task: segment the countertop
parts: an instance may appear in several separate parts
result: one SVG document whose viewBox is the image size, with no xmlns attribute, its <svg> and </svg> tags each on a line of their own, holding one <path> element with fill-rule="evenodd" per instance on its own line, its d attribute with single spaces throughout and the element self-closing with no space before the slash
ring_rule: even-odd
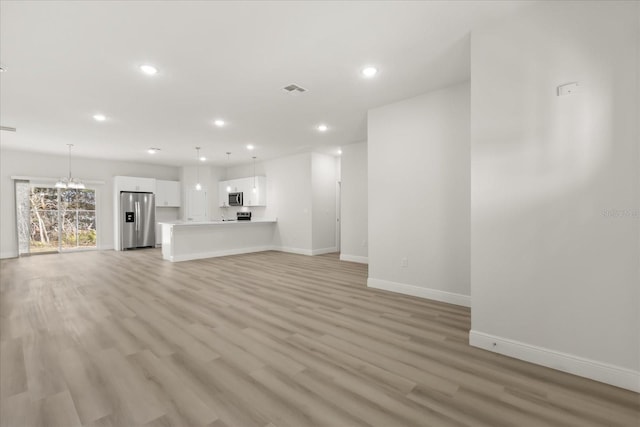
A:
<svg viewBox="0 0 640 427">
<path fill-rule="evenodd" d="M 224 225 L 248 224 L 255 223 L 276 223 L 278 219 L 253 219 L 249 221 L 244 220 L 240 221 L 235 220 L 229 221 L 230 220 L 224 221 L 219 220 L 215 221 L 171 221 L 159 222 L 160 225 L 179 226 L 191 226 Z"/>
</svg>

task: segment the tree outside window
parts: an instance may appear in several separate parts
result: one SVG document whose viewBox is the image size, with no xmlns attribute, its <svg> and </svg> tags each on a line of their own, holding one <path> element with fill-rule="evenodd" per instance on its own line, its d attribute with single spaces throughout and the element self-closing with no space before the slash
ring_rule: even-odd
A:
<svg viewBox="0 0 640 427">
<path fill-rule="evenodd" d="M 44 187 L 32 187 L 30 195 L 30 214 L 31 218 L 30 237 L 30 252 L 42 252 L 81 248 L 97 247 L 96 224 L 96 215 L 95 190 L 89 189 L 60 189 Z"/>
</svg>

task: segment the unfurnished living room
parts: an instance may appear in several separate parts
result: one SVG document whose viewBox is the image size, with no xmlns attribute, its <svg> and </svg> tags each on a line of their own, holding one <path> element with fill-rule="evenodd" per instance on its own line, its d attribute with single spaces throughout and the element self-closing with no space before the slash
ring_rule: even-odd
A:
<svg viewBox="0 0 640 427">
<path fill-rule="evenodd" d="M 640 1 L 171 1 L 0 1 L 0 427 L 127 427 L 575 426 L 640 427 Z"/>
</svg>

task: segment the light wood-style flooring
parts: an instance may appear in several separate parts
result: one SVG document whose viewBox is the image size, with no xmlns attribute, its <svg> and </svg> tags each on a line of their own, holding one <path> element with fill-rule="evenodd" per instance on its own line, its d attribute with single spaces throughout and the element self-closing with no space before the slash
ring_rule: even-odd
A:
<svg viewBox="0 0 640 427">
<path fill-rule="evenodd" d="M 124 252 L 108 251 L 36 256 L 0 262 L 1 295 L 0 316 L 0 423 L 3 427 L 58 426 L 126 427 L 133 426 L 285 427 L 324 426 L 640 426 L 639 394 L 469 347 L 470 309 L 366 288 L 367 266 L 339 261 L 335 254 L 314 257 L 268 252 L 179 263 L 164 262 L 158 249 Z"/>
</svg>

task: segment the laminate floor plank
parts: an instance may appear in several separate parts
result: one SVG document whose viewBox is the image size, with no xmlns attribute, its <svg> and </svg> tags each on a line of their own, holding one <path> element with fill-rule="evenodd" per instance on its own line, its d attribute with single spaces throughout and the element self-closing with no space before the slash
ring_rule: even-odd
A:
<svg viewBox="0 0 640 427">
<path fill-rule="evenodd" d="M 198 397 L 214 411 L 223 422 L 230 426 L 262 427 L 271 422 L 261 411 L 255 410 L 251 403 L 245 400 L 254 394 L 248 395 L 238 392 L 238 388 L 225 383 L 225 375 L 215 375 L 215 366 L 212 362 L 204 363 L 193 359 L 185 355 L 179 353 L 164 359 L 166 365 L 176 373 L 187 386 L 194 390 Z M 222 364 L 237 382 L 244 380 L 245 376 L 232 365 Z"/>
<path fill-rule="evenodd" d="M 362 358 L 355 357 L 343 351 L 336 349 L 317 340 L 312 339 L 296 334 L 289 339 L 290 342 L 294 342 L 298 344 L 308 351 L 321 358 L 325 361 L 334 365 L 334 368 L 323 368 L 321 371 L 333 378 L 339 378 L 347 376 L 349 373 L 373 382 L 380 388 L 385 388 L 403 394 L 410 392 L 417 384 L 416 382 L 397 374 L 381 368 L 368 362 Z M 452 387 L 450 391 L 453 392 L 456 387 Z"/>
<path fill-rule="evenodd" d="M 270 383 L 265 383 L 255 379 L 254 374 L 263 371 L 264 367 L 250 373 L 236 370 L 231 364 L 221 359 L 208 363 L 208 368 L 213 376 L 220 382 L 227 394 L 234 395 L 239 399 L 243 401 L 245 406 L 249 405 L 253 407 L 257 413 L 261 414 L 272 423 L 278 426 L 285 427 L 311 425 L 311 414 L 303 407 L 292 403 L 287 397 L 275 392 L 271 387 Z"/>
<path fill-rule="evenodd" d="M 22 393 L 27 391 L 27 377 L 25 368 L 23 347 L 21 338 L 0 341 L 0 355 L 3 355 L 0 359 L 0 400 L 13 395 Z"/>
<path fill-rule="evenodd" d="M 22 338 L 27 385 L 28 391 L 33 401 L 39 400 L 51 395 L 65 391 L 67 388 L 63 378 L 59 363 L 59 356 L 50 343 L 45 333 L 41 332 L 26 335 Z"/>
<path fill-rule="evenodd" d="M 470 311 L 464 307 L 367 288 L 367 265 L 340 261 L 336 253 L 312 257 L 272 251 L 175 263 L 162 260 L 159 249 L 120 252 L 97 251 L 35 256 L 0 261 L 0 427 L 247 427 L 378 426 L 382 427 L 443 426 L 497 427 L 504 426 L 640 427 L 640 394 L 468 346 Z"/>
<path fill-rule="evenodd" d="M 95 365 L 99 374 L 105 381 L 105 389 L 111 404 L 111 414 L 121 425 L 136 424 L 144 424 L 165 414 L 165 408 L 152 392 L 151 385 L 145 378 L 144 373 L 140 370 L 115 349 L 108 349 L 95 354 Z"/>
<path fill-rule="evenodd" d="M 0 424 L 4 427 L 26 427 L 24 426 L 34 427 L 42 425 L 41 412 L 35 408 L 30 396 L 29 392 L 24 392 L 7 397 L 2 400 L 0 406 Z"/>
<path fill-rule="evenodd" d="M 69 392 L 67 390 L 54 395 L 48 396 L 45 400 L 41 418 L 43 426 L 50 426 L 81 427 L 81 423 L 79 418 L 73 401 Z"/>
<path fill-rule="evenodd" d="M 65 382 L 72 398 L 80 421 L 85 424 L 95 421 L 108 415 L 112 412 L 112 406 L 108 395 L 106 389 L 105 379 L 101 376 L 91 357 L 82 349 L 72 347 L 68 349 L 60 354 L 60 365 Z"/>
<path fill-rule="evenodd" d="M 280 374 L 267 367 L 260 370 L 252 372 L 251 375 L 256 381 L 262 385 L 272 394 L 287 402 L 287 407 L 291 408 L 295 408 L 304 415 L 295 425 L 343 426 L 364 426 L 368 425 L 363 420 L 356 418 L 324 398 L 316 394 L 311 392 L 293 379 Z"/>
<path fill-rule="evenodd" d="M 226 330 L 223 328 L 216 328 L 216 332 L 225 337 L 227 340 L 263 362 L 264 366 L 269 366 L 282 373 L 293 375 L 305 369 L 305 366 L 282 352 L 274 351 L 270 347 L 255 340 L 238 330 Z"/>
<path fill-rule="evenodd" d="M 169 425 L 178 427 L 183 426 L 205 426 L 218 419 L 218 415 L 200 399 L 194 390 L 190 388 L 174 373 L 168 367 L 165 362 L 153 355 L 148 349 L 129 357 L 134 362 L 136 366 L 153 385 L 154 395 L 162 404 L 167 413 L 164 421 L 169 423 Z"/>
</svg>

